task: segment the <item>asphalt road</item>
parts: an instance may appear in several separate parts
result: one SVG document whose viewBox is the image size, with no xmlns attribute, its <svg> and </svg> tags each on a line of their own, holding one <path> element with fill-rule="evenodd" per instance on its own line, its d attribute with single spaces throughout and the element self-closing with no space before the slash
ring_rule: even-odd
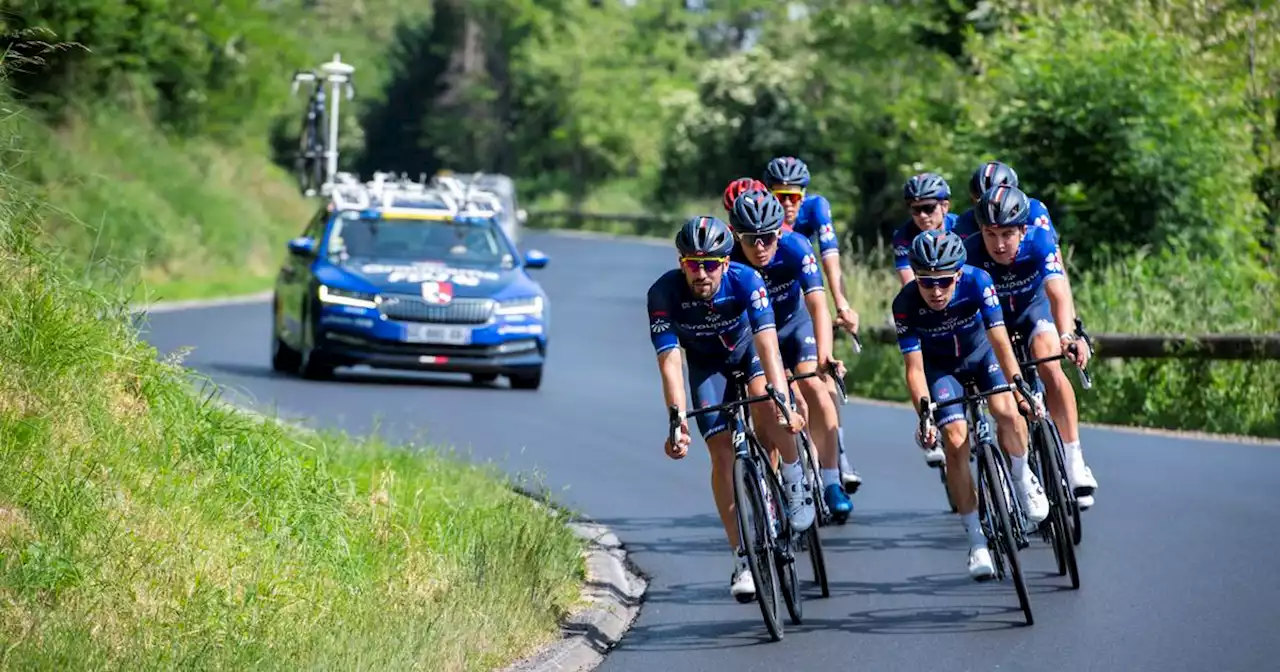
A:
<svg viewBox="0 0 1280 672">
<path fill-rule="evenodd" d="M 311 382 L 275 375 L 269 368 L 269 303 L 197 309 L 151 315 L 148 339 L 164 352 L 192 345 L 186 363 L 226 386 L 229 397 L 318 426 L 452 444 L 478 460 L 493 460 L 512 473 L 537 473 L 561 500 L 614 529 L 651 582 L 640 617 L 600 669 L 614 671 L 836 669 L 883 670 L 1274 670 L 1280 657 L 1280 575 L 1272 572 L 1280 558 L 1274 517 L 1280 508 L 1280 449 L 1085 428 L 1083 446 L 1100 484 L 1095 508 L 1085 513 L 1085 541 L 1077 548 L 1083 587 L 1072 592 L 1042 540 L 1023 552 L 1037 622 L 1025 628 L 1011 583 L 976 584 L 964 576 L 966 552 L 959 520 L 946 511 L 942 488 L 912 442 L 913 416 L 903 409 L 854 402 L 842 412 L 855 463 L 866 479 L 849 526 L 823 529 L 833 596 L 823 600 L 810 589 L 803 626 L 786 625 L 785 640 L 770 644 L 756 604 L 737 605 L 727 593 L 731 559 L 709 495 L 707 455 L 699 449 L 679 463 L 663 456 L 665 416 L 652 348 L 648 342 L 644 297 L 650 282 L 675 262 L 671 248 L 623 241 L 586 239 L 528 232 L 524 244 L 548 252 L 550 265 L 538 272 L 552 300 L 552 343 L 543 389 L 533 393 L 470 385 L 462 376 L 356 375 L 334 382 Z"/>
</svg>

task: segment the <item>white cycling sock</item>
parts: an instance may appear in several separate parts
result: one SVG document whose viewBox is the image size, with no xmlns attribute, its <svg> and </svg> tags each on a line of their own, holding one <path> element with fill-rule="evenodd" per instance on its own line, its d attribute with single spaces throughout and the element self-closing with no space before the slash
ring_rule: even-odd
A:
<svg viewBox="0 0 1280 672">
<path fill-rule="evenodd" d="M 1025 454 L 1022 456 L 1010 456 L 1012 475 L 1014 478 L 1022 482 L 1026 482 L 1030 480 L 1031 474 L 1029 470 L 1027 457 Z"/>
<path fill-rule="evenodd" d="M 970 546 L 986 546 L 987 541 L 982 531 L 978 514 L 976 510 L 967 514 L 962 514 L 961 518 L 970 542 Z"/>
<path fill-rule="evenodd" d="M 820 471 L 823 485 L 827 486 L 835 484 L 840 484 L 840 472 L 838 468 L 822 468 Z"/>
<path fill-rule="evenodd" d="M 1081 446 L 1079 440 L 1071 442 L 1065 442 L 1064 447 L 1067 459 L 1070 459 L 1077 455 L 1081 455 Z"/>
<path fill-rule="evenodd" d="M 790 463 L 783 461 L 781 467 L 781 472 L 784 482 L 789 484 L 802 481 L 803 475 L 803 471 L 798 460 Z"/>
</svg>

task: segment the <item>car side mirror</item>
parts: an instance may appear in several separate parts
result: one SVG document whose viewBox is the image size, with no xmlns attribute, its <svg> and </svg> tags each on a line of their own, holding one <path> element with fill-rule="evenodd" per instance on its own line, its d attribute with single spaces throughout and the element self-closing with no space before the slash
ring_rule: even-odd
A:
<svg viewBox="0 0 1280 672">
<path fill-rule="evenodd" d="M 530 250 L 526 253 L 524 262 L 526 267 L 534 269 L 542 268 L 546 266 L 549 260 L 545 254 L 538 250 Z"/>
<path fill-rule="evenodd" d="M 295 237 L 288 242 L 288 248 L 290 253 L 296 256 L 303 257 L 313 257 L 316 252 L 316 241 L 312 238 L 307 236 Z"/>
</svg>

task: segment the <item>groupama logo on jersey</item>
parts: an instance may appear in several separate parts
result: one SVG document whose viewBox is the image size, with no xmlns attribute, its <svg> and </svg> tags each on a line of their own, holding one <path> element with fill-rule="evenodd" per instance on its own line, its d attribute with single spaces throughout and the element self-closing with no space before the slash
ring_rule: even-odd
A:
<svg viewBox="0 0 1280 672">
<path fill-rule="evenodd" d="M 802 264 L 802 271 L 807 275 L 813 275 L 817 270 L 816 260 L 813 254 L 807 254 L 803 257 Z"/>
<path fill-rule="evenodd" d="M 996 288 L 992 285 L 988 285 L 983 290 L 983 300 L 985 304 L 991 307 L 995 307 L 999 305 L 999 301 Z"/>
<path fill-rule="evenodd" d="M 768 306 L 768 300 L 766 288 L 761 287 L 753 290 L 750 297 L 752 306 L 757 310 L 762 310 Z"/>
<path fill-rule="evenodd" d="M 1048 230 L 1049 226 L 1049 219 L 1047 214 L 1042 214 L 1033 221 L 1033 225 L 1039 228 L 1043 229 Z"/>
<path fill-rule="evenodd" d="M 1049 254 L 1045 257 L 1045 266 L 1049 271 L 1061 273 L 1065 271 L 1059 254 L 1056 251 Z"/>
<path fill-rule="evenodd" d="M 820 229 L 820 241 L 828 242 L 836 238 L 832 224 L 823 224 Z"/>
</svg>

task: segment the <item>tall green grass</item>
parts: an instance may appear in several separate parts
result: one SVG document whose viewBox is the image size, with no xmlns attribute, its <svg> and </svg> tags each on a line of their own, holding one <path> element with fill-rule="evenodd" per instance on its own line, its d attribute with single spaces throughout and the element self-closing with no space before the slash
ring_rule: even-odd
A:
<svg viewBox="0 0 1280 672">
<path fill-rule="evenodd" d="M 10 669 L 381 669 L 484 670 L 505 664 L 558 634 L 558 620 L 576 601 L 583 572 L 580 543 L 558 517 L 505 487 L 493 473 L 439 453 L 331 434 L 310 436 L 232 412 L 209 398 L 193 395 L 188 372 L 137 338 L 124 305 L 128 293 L 94 291 L 45 250 L 36 230 L 47 209 L 31 199 L 26 187 L 0 173 L 0 381 L 0 610 L 0 666 Z M 135 156 L 120 161 L 137 169 L 149 165 Z M 168 224 L 150 219 L 160 232 L 142 233 L 163 238 Z M 252 212 L 254 206 L 228 205 L 227 213 Z M 163 189 L 138 187 L 139 193 L 160 194 Z"/>
<path fill-rule="evenodd" d="M 283 253 L 284 241 L 301 231 L 316 205 L 303 200 L 286 172 L 265 158 L 265 148 L 229 147 L 202 140 L 175 140 L 163 134 L 142 117 L 112 108 L 82 109 L 54 128 L 33 113 L 6 102 L 15 111 L 3 124 L 16 143 L 0 155 L 0 169 L 29 183 L 37 196 L 49 206 L 39 225 L 68 262 L 101 288 L 137 287 L 132 299 L 171 299 L 248 292 L 268 287 Z"/>
<path fill-rule="evenodd" d="M 1241 261 L 1196 258 L 1180 246 L 1109 259 L 1089 270 L 1069 269 L 1077 310 L 1091 333 L 1177 334 L 1277 332 L 1280 328 L 1280 282 L 1271 273 Z M 1077 389 L 1077 402 L 1082 420 L 1149 427 L 1280 437 L 1280 361 L 1241 362 L 1165 358 L 1161 359 L 1096 359 L 1089 365 L 1094 387 L 1086 392 L 1073 372 L 1067 374 Z M 865 324 L 890 325 L 890 305 L 899 288 L 887 248 L 855 250 L 846 266 L 846 290 Z M 848 389 L 861 396 L 898 401 L 907 401 L 901 357 L 895 346 L 864 341 L 864 351 L 854 356 L 846 344 L 841 354 L 849 367 Z"/>
</svg>

